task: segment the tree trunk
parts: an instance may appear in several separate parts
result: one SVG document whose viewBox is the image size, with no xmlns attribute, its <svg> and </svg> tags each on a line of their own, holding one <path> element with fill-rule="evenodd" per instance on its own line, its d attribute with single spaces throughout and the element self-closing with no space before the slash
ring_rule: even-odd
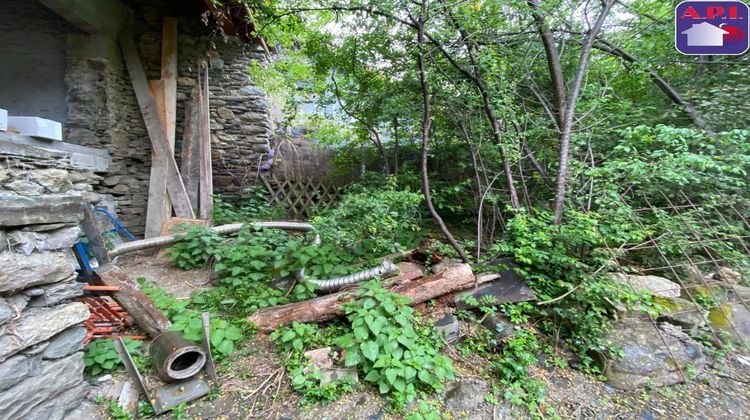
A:
<svg viewBox="0 0 750 420">
<path fill-rule="evenodd" d="M 422 136 L 422 149 L 421 166 L 423 189 L 423 193 L 427 207 L 433 219 L 463 262 L 469 262 L 465 253 L 443 221 L 441 217 L 434 207 L 431 196 L 428 167 L 429 136 L 431 123 L 430 106 L 430 101 L 422 48 L 424 43 L 424 26 L 423 15 L 419 15 L 418 42 L 419 49 L 418 57 L 419 77 L 422 91 L 423 101 Z"/>
<path fill-rule="evenodd" d="M 250 316 L 248 320 L 256 325 L 260 332 L 269 332 L 293 322 L 322 322 L 344 315 L 342 307 L 347 301 L 356 296 L 356 291 L 343 291 L 306 301 L 268 308 L 259 311 Z M 447 268 L 438 274 L 393 286 L 390 290 L 410 299 L 410 304 L 417 304 L 450 293 L 474 287 L 476 281 L 470 266 L 466 264 L 458 264 Z"/>
</svg>

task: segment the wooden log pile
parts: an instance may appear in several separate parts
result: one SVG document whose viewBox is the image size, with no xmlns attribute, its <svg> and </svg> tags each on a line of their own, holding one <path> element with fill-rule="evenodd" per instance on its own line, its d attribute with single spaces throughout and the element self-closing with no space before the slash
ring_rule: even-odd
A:
<svg viewBox="0 0 750 420">
<path fill-rule="evenodd" d="M 478 284 L 489 282 L 498 277 L 493 275 L 485 275 L 475 276 L 470 265 L 466 264 L 457 264 L 446 267 L 443 271 L 432 275 L 414 279 L 412 273 L 407 273 L 391 282 L 390 290 L 408 298 L 412 306 L 438 297 L 473 288 Z M 269 332 L 293 322 L 321 322 L 333 319 L 344 314 L 342 307 L 347 301 L 356 295 L 355 290 L 347 290 L 301 302 L 263 309 L 250 316 L 248 320 L 256 325 L 260 332 Z"/>
</svg>

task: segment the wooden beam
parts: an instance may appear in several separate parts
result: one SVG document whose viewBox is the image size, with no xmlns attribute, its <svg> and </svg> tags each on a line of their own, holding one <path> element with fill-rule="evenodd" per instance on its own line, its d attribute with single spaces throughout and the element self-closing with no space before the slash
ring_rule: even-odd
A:
<svg viewBox="0 0 750 420">
<path fill-rule="evenodd" d="M 119 0 L 38 0 L 44 5 L 83 31 L 90 34 L 105 34 L 113 38 L 116 38 L 123 22 L 130 13 L 130 9 Z"/>
<path fill-rule="evenodd" d="M 173 17 L 165 17 L 163 23 L 162 46 L 161 69 L 161 79 L 164 80 L 165 111 L 166 119 L 166 133 L 167 137 L 173 146 L 175 141 L 176 117 L 177 70 L 177 18 Z"/>
<path fill-rule="evenodd" d="M 160 121 L 154 99 L 150 93 L 145 73 L 142 66 L 132 34 L 123 33 L 120 37 L 120 43 L 124 58 L 152 145 L 157 154 L 162 154 L 167 157 L 167 189 L 177 216 L 182 217 L 195 218 L 192 209 L 174 157 L 170 152 L 170 146 L 163 126 Z"/>
<path fill-rule="evenodd" d="M 83 219 L 81 223 L 82 228 L 88 240 L 88 245 L 96 258 L 99 266 L 101 266 L 111 262 L 111 259 L 107 250 L 105 244 L 90 208 L 87 204 L 84 204 L 83 209 Z"/>
<path fill-rule="evenodd" d="M 172 212 L 172 206 L 167 193 L 167 156 L 158 155 L 152 147 L 151 160 L 151 167 L 147 205 L 145 233 L 145 238 L 150 238 L 159 236 L 163 225 L 170 217 Z M 162 126 L 166 126 L 165 97 L 165 84 L 163 80 L 153 80 L 149 82 L 149 89 L 154 99 L 158 115 Z M 174 142 L 170 142 L 170 148 L 173 157 Z"/>
<path fill-rule="evenodd" d="M 201 120 L 201 137 L 199 157 L 200 174 L 199 191 L 199 206 L 200 218 L 206 220 L 211 220 L 213 208 L 212 162 L 211 149 L 210 115 L 209 98 L 209 80 L 207 62 L 204 68 L 203 99 L 201 103 L 200 122 Z"/>
<path fill-rule="evenodd" d="M 165 18 L 163 27 L 162 44 L 161 73 L 162 80 L 149 81 L 150 91 L 154 99 L 162 126 L 165 127 L 165 132 L 170 148 L 170 155 L 174 158 L 176 115 L 176 86 L 177 64 L 177 18 Z M 167 192 L 167 156 L 163 156 L 152 149 L 152 161 L 146 219 L 145 238 L 159 237 L 163 225 L 170 217 L 172 213 L 172 204 Z"/>
<path fill-rule="evenodd" d="M 198 197 L 199 190 L 200 168 L 199 148 L 201 135 L 200 106 L 201 108 L 202 96 L 201 91 L 198 87 L 194 87 L 188 100 L 185 104 L 185 121 L 181 151 L 181 172 L 193 210 L 198 215 L 198 210 L 197 206 L 199 202 Z"/>
</svg>

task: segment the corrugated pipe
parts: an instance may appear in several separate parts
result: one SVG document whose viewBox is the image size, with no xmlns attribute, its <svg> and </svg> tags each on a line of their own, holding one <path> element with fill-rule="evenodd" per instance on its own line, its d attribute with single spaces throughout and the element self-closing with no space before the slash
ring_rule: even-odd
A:
<svg viewBox="0 0 750 420">
<path fill-rule="evenodd" d="M 390 276 L 396 273 L 398 269 L 392 262 L 386 259 L 382 264 L 376 267 L 372 268 L 348 275 L 324 280 L 312 279 L 306 277 L 302 269 L 297 275 L 298 279 L 316 284 L 322 291 L 330 291 L 337 290 L 343 286 L 355 284 L 364 281 L 372 279 L 376 277 L 385 277 Z"/>
<path fill-rule="evenodd" d="M 109 255 L 113 258 L 122 254 L 139 250 L 160 246 L 164 246 L 172 244 L 181 238 L 184 234 L 172 234 L 163 236 L 124 243 L 117 246 L 109 251 Z M 298 222 L 291 222 L 273 221 L 271 222 L 253 222 L 249 226 L 264 228 L 272 228 L 288 230 L 306 232 L 315 229 L 311 224 Z M 227 234 L 237 232 L 247 225 L 240 223 L 231 224 L 213 227 L 212 228 L 217 234 Z M 316 236 L 315 244 L 320 244 L 320 239 Z"/>
</svg>

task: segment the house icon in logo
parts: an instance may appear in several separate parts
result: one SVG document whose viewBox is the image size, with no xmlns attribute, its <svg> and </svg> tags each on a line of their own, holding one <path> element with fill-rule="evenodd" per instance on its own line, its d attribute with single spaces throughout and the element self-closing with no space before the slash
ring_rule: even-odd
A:
<svg viewBox="0 0 750 420">
<path fill-rule="evenodd" d="M 724 35 L 729 34 L 729 32 L 722 29 L 707 22 L 703 22 L 699 24 L 693 24 L 692 27 L 680 33 L 687 36 L 687 46 L 713 46 L 720 47 L 724 45 Z"/>
</svg>

